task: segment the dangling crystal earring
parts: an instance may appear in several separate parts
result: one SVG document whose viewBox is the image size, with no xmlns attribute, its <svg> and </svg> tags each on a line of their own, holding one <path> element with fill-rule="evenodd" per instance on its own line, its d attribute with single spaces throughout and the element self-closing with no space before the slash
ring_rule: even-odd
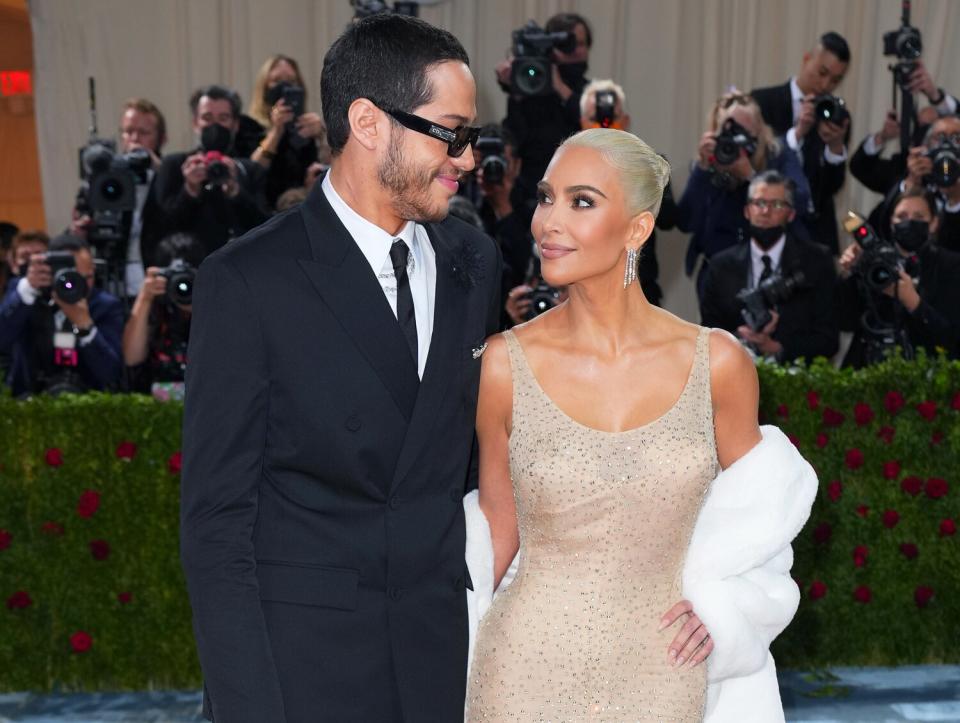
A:
<svg viewBox="0 0 960 723">
<path fill-rule="evenodd" d="M 628 248 L 627 253 L 626 266 L 625 270 L 623 286 L 625 289 L 637 279 L 637 273 L 638 249 Z"/>
</svg>

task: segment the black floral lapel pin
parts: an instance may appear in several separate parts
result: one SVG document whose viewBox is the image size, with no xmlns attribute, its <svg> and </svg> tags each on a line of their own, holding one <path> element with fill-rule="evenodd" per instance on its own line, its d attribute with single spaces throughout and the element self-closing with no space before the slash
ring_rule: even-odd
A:
<svg viewBox="0 0 960 723">
<path fill-rule="evenodd" d="M 461 243 L 458 249 L 453 253 L 449 271 L 456 284 L 467 289 L 474 287 L 483 277 L 483 266 L 481 257 L 477 250 L 470 243 Z"/>
</svg>

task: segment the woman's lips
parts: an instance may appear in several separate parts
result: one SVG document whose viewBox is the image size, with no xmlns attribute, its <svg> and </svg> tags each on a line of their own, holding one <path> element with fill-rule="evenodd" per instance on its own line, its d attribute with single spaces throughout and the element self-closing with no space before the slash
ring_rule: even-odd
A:
<svg viewBox="0 0 960 723">
<path fill-rule="evenodd" d="M 560 258 L 573 252 L 575 250 L 570 248 L 551 244 L 543 244 L 541 247 L 541 258 L 554 259 Z"/>
</svg>

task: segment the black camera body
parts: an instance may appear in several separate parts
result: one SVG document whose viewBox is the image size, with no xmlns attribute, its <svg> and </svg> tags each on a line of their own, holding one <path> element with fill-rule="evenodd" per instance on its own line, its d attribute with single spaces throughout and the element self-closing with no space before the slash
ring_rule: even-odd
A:
<svg viewBox="0 0 960 723">
<path fill-rule="evenodd" d="M 908 24 L 903 24 L 900 28 L 883 34 L 883 52 L 885 56 L 895 57 L 902 61 L 910 61 L 918 59 L 922 53 L 922 38 L 919 29 Z"/>
<path fill-rule="evenodd" d="M 120 247 L 126 238 L 127 230 L 123 214 L 134 210 L 136 206 L 136 185 L 146 182 L 151 160 L 149 153 L 142 149 L 135 149 L 125 154 L 119 154 L 113 141 L 105 139 L 93 139 L 79 151 L 80 175 L 83 182 L 77 204 L 78 211 L 88 214 L 93 219 L 88 238 L 95 247 Z"/>
<path fill-rule="evenodd" d="M 790 299 L 798 289 L 803 287 L 806 282 L 805 276 L 802 271 L 798 270 L 787 276 L 774 274 L 759 284 L 753 289 L 744 289 L 739 292 L 736 298 L 742 303 L 741 315 L 744 321 L 753 331 L 758 332 L 770 323 L 772 317 L 771 312 L 777 305 Z"/>
<path fill-rule="evenodd" d="M 714 151 L 714 157 L 718 165 L 728 165 L 733 163 L 739 158 L 741 149 L 746 150 L 748 156 L 752 156 L 756 152 L 758 141 L 745 128 L 732 118 L 727 118 L 721 126 L 721 131 L 716 137 L 716 143 Z"/>
<path fill-rule="evenodd" d="M 167 279 L 166 296 L 169 301 L 175 304 L 186 306 L 191 304 L 196 273 L 196 269 L 185 260 L 177 258 L 173 260 L 169 266 L 159 270 L 158 275 Z"/>
<path fill-rule="evenodd" d="M 830 122 L 840 126 L 850 116 L 844 100 L 840 97 L 829 94 L 824 94 L 817 96 L 814 100 L 814 111 L 816 122 Z"/>
<path fill-rule="evenodd" d="M 561 291 L 541 280 L 528 295 L 531 303 L 528 313 L 528 319 L 532 319 L 554 307 L 560 302 Z"/>
<path fill-rule="evenodd" d="M 924 155 L 932 160 L 933 169 L 928 179 L 940 188 L 952 187 L 960 177 L 960 146 L 950 140 L 944 140 L 936 146 L 927 150 Z"/>
<path fill-rule="evenodd" d="M 899 278 L 899 272 L 902 267 L 902 258 L 893 244 L 880 238 L 872 227 L 860 216 L 852 212 L 848 212 L 848 218 L 843 222 L 844 227 L 853 237 L 862 250 L 853 271 L 871 291 L 880 293 Z"/>
<path fill-rule="evenodd" d="M 44 262 L 51 268 L 52 282 L 50 289 L 63 302 L 69 304 L 75 304 L 87 296 L 89 289 L 86 279 L 77 271 L 74 254 L 69 251 L 53 251 L 44 253 Z"/>
<path fill-rule="evenodd" d="M 514 59 L 511 68 L 511 85 L 515 92 L 525 96 L 547 96 L 554 92 L 552 84 L 552 63 L 551 52 L 555 48 L 565 53 L 572 53 L 576 47 L 576 36 L 571 32 L 547 33 L 532 20 L 522 27 L 512 32 L 512 42 Z"/>
<path fill-rule="evenodd" d="M 483 172 L 483 178 L 484 182 L 498 185 L 503 183 L 507 168 L 507 161 L 505 155 L 505 145 L 501 137 L 490 136 L 480 136 L 474 148 L 481 154 L 481 159 L 478 165 Z"/>
<path fill-rule="evenodd" d="M 616 95 L 613 91 L 607 90 L 596 91 L 595 98 L 595 120 L 601 127 L 606 128 L 611 127 L 615 119 L 616 101 Z"/>
</svg>

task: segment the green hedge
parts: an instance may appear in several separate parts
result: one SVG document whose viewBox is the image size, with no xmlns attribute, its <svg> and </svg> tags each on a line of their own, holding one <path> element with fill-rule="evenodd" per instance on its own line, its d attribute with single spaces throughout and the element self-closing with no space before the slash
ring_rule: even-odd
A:
<svg viewBox="0 0 960 723">
<path fill-rule="evenodd" d="M 179 442 L 181 406 L 141 397 L 92 394 L 81 397 L 16 402 L 0 397 L 0 491 L 0 600 L 0 690 L 197 688 L 200 681 L 178 553 Z M 774 646 L 780 666 L 960 662 L 956 645 L 960 610 L 960 539 L 943 520 L 960 521 L 958 478 L 960 470 L 960 364 L 923 358 L 913 362 L 894 360 L 862 372 L 837 371 L 819 362 L 806 369 L 760 365 L 763 418 L 784 428 L 820 473 L 821 487 L 811 520 L 796 542 L 795 575 L 804 593 L 797 618 Z"/>
</svg>

